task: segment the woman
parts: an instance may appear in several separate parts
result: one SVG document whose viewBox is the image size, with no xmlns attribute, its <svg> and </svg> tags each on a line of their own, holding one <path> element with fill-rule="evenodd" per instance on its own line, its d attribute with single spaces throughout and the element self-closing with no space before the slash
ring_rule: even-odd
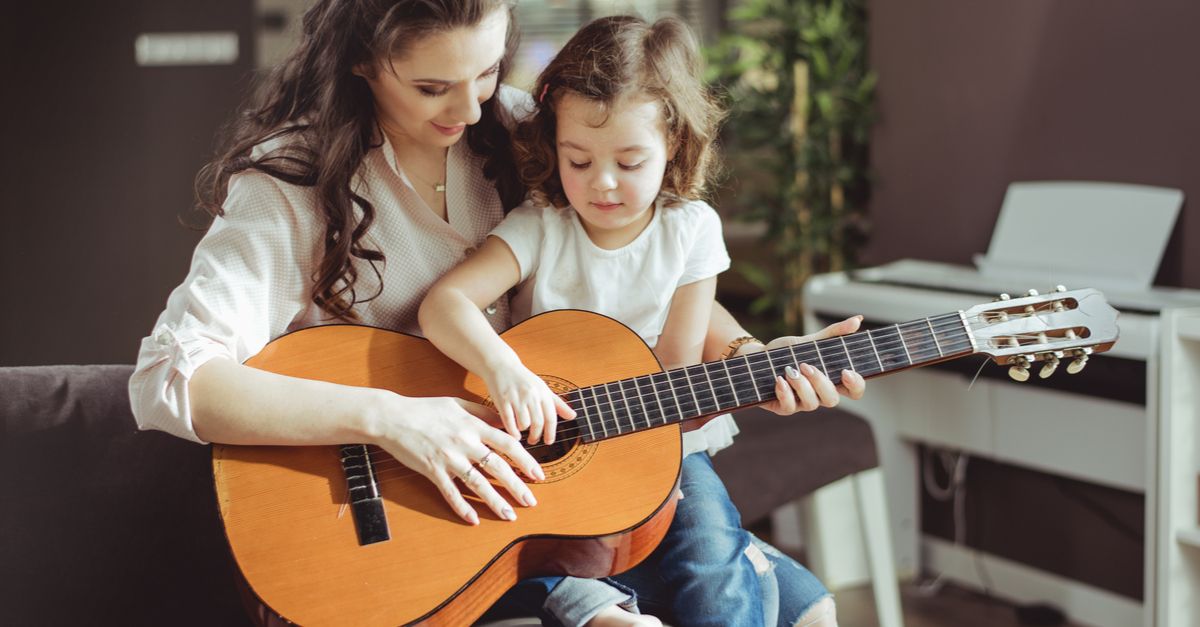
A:
<svg viewBox="0 0 1200 627">
<path fill-rule="evenodd" d="M 289 378 L 240 365 L 272 339 L 296 328 L 350 321 L 417 334 L 417 309 L 428 286 L 467 256 L 523 195 L 509 157 L 508 127 L 527 95 L 499 86 L 516 41 L 511 4 L 500 0 L 323 0 L 306 13 L 302 44 L 265 84 L 262 95 L 234 125 L 228 148 L 207 169 L 200 203 L 218 218 L 197 247 L 187 279 L 172 294 L 152 333 L 143 343 L 129 393 L 141 427 L 157 428 L 194 441 L 236 444 L 313 445 L 365 442 L 378 445 L 435 484 L 451 509 L 469 524 L 479 519 L 453 480 L 459 476 L 497 515 L 506 518 L 507 501 L 473 467 L 493 450 L 509 458 L 527 478 L 542 478 L 540 467 L 515 439 L 479 418 L 493 418 L 486 408 L 460 399 L 404 397 L 390 392 Z M 783 414 L 837 404 L 838 390 L 820 373 L 806 373 L 779 387 L 771 409 Z M 722 307 L 716 306 L 704 356 L 712 360 L 728 348 L 760 350 Z M 532 494 L 515 470 L 504 464 L 488 464 L 487 471 L 518 503 L 533 506 Z M 502 298 L 486 310 L 491 325 L 500 331 L 508 325 L 508 303 Z M 854 331 L 858 321 L 851 319 L 822 332 L 829 335 Z M 864 383 L 853 377 L 844 393 L 860 397 Z"/>
</svg>

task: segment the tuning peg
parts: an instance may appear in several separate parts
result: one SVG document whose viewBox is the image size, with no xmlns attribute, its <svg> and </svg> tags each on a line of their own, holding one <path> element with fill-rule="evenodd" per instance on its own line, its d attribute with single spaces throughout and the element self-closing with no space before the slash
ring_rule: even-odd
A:
<svg viewBox="0 0 1200 627">
<path fill-rule="evenodd" d="M 999 296 L 998 300 L 1001 301 L 1006 301 L 1011 299 L 1010 295 L 1006 293 L 1001 293 Z"/>
<path fill-rule="evenodd" d="M 1028 380 L 1030 375 L 1028 370 L 1030 363 L 1029 359 L 1025 356 L 1018 356 L 1011 361 L 1012 365 L 1009 370 L 1009 377 L 1018 382 L 1023 382 Z"/>
<path fill-rule="evenodd" d="M 1026 294 L 1026 296 L 1035 296 L 1039 295 L 1039 292 L 1035 289 L 1029 289 Z"/>
<path fill-rule="evenodd" d="M 1047 356 L 1045 363 L 1039 373 L 1039 377 L 1043 379 L 1049 378 L 1057 369 L 1060 363 L 1061 358 L 1064 354 L 1060 351 L 1056 351 Z"/>
<path fill-rule="evenodd" d="M 1076 374 L 1083 370 L 1089 360 L 1089 356 L 1092 352 L 1090 346 L 1074 351 L 1075 358 L 1068 366 L 1066 371 L 1070 374 Z"/>
<path fill-rule="evenodd" d="M 1067 291 L 1067 288 L 1063 285 L 1057 285 L 1054 290 L 1055 292 L 1059 292 L 1059 293 Z"/>
</svg>

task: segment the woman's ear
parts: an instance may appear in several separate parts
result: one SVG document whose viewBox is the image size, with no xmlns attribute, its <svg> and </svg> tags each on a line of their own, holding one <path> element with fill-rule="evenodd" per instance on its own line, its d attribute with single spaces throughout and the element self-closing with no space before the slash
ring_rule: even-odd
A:
<svg viewBox="0 0 1200 627">
<path fill-rule="evenodd" d="M 351 73 L 354 75 L 364 79 L 369 79 L 373 77 L 373 73 L 369 65 L 365 63 L 361 63 L 352 67 Z"/>
</svg>

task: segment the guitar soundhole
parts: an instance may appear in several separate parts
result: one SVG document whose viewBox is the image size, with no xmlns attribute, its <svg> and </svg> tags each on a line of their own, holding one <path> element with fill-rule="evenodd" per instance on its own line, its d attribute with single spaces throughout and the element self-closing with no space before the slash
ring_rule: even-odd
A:
<svg viewBox="0 0 1200 627">
<path fill-rule="evenodd" d="M 558 460 L 566 456 L 576 444 L 578 440 L 576 437 L 568 440 L 558 439 L 551 445 L 527 445 L 526 448 L 538 462 L 544 464 Z"/>
<path fill-rule="evenodd" d="M 581 443 L 574 421 L 559 421 L 559 436 L 553 444 L 526 445 L 526 448 L 542 466 L 546 476 L 545 483 L 557 481 L 567 478 L 582 469 L 595 454 L 597 444 Z M 553 392 L 563 395 L 579 387 L 566 380 L 549 375 L 540 375 Z"/>
</svg>

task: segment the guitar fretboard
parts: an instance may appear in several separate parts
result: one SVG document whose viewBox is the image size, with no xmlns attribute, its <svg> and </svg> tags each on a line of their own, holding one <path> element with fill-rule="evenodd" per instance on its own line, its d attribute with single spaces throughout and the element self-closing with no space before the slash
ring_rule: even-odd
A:
<svg viewBox="0 0 1200 627">
<path fill-rule="evenodd" d="M 726 412 L 773 400 L 777 377 L 784 375 L 786 367 L 808 364 L 824 372 L 835 385 L 840 383 L 842 370 L 851 370 L 868 377 L 928 364 L 975 352 L 963 315 L 959 312 L 932 317 L 827 339 L 782 347 L 717 361 L 698 364 L 573 390 L 563 397 L 577 413 L 576 420 L 560 424 L 560 437 L 595 441 L 695 418 Z"/>
</svg>

